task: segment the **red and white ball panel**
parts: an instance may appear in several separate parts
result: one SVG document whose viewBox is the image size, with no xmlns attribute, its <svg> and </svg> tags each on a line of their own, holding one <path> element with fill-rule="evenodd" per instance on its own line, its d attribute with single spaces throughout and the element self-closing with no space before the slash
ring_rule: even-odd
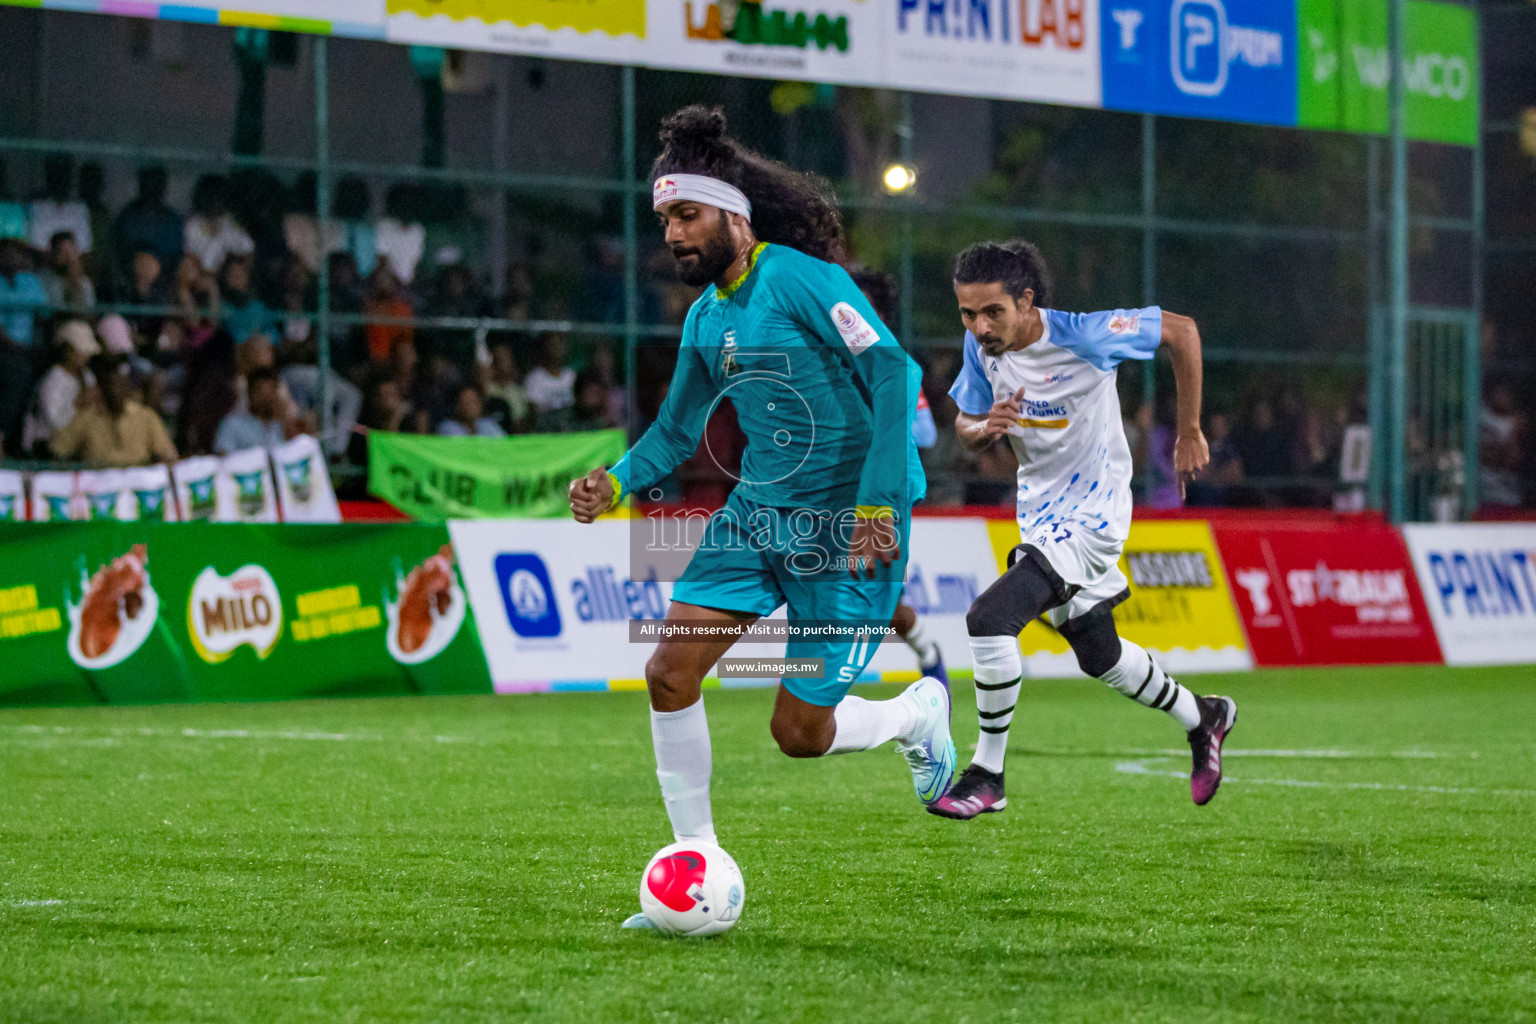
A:
<svg viewBox="0 0 1536 1024">
<path fill-rule="evenodd" d="M 682 936 L 705 936 L 718 934 L 732 927 L 740 915 L 745 896 L 744 884 L 740 870 L 729 854 L 715 844 L 695 842 L 670 844 L 656 853 L 646 867 L 639 886 L 642 912 L 663 933 Z"/>
</svg>

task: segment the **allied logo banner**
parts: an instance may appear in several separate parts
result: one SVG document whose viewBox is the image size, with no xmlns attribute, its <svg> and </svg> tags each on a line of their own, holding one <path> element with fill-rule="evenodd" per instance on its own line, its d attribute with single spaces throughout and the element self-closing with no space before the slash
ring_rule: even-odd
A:
<svg viewBox="0 0 1536 1024">
<path fill-rule="evenodd" d="M 1215 533 L 1234 596 L 1258 665 L 1439 663 L 1441 657 L 1431 620 L 1416 582 L 1406 549 L 1398 533 L 1386 525 L 1266 523 L 1217 523 Z"/>
<path fill-rule="evenodd" d="M 1420 524 L 1403 526 L 1403 532 L 1447 665 L 1495 665 L 1536 663 L 1536 525 L 1526 524 Z"/>
<path fill-rule="evenodd" d="M 451 522 L 449 527 L 484 644 L 494 686 L 500 693 L 558 689 L 644 689 L 644 667 L 655 646 L 631 641 L 630 622 L 664 619 L 670 606 L 679 553 L 673 549 L 644 551 L 648 532 L 629 523 L 606 522 L 584 525 L 566 521 L 519 522 L 514 530 L 495 522 Z M 984 520 L 917 517 L 913 522 L 904 601 L 922 617 L 928 637 L 939 643 L 949 667 L 963 670 L 971 663 L 965 616 L 975 598 L 996 576 Z M 878 644 L 860 681 L 916 680 L 916 655 L 900 640 Z M 783 643 L 762 643 L 745 649 L 755 658 L 783 657 Z M 777 679 L 742 678 L 720 681 L 724 687 L 775 684 Z M 655 533 L 658 548 L 683 534 L 669 525 Z M 769 619 L 783 619 L 782 608 Z"/>
</svg>

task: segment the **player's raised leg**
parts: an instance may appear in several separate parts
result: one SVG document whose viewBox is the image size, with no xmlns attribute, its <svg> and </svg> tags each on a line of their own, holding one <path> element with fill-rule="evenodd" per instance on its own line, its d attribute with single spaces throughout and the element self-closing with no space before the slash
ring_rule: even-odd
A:
<svg viewBox="0 0 1536 1024">
<path fill-rule="evenodd" d="M 947 686 L 949 679 L 939 644 L 928 636 L 924 622 L 915 609 L 901 601 L 897 607 L 891 622 L 892 627 L 917 657 L 920 675 L 936 678 Z"/>
<path fill-rule="evenodd" d="M 948 689 L 936 679 L 924 677 L 894 698 L 876 701 L 850 695 L 837 698 L 836 691 L 846 692 L 847 683 L 826 688 L 817 685 L 822 680 L 794 680 L 801 694 L 791 691 L 789 679 L 778 690 L 771 730 L 782 751 L 792 757 L 808 758 L 876 749 L 894 740 L 912 772 L 915 794 L 929 805 L 948 789 L 954 773 L 956 754 L 949 727 L 950 705 Z M 838 667 L 834 663 L 827 674 L 835 681 Z"/>
<path fill-rule="evenodd" d="M 1167 674 L 1143 647 L 1118 636 L 1110 607 L 1101 605 L 1058 626 L 1059 630 L 1071 645 L 1082 670 L 1144 706 L 1167 712 L 1185 729 L 1192 751 L 1191 795 L 1196 805 L 1203 805 L 1213 797 L 1221 781 L 1221 745 L 1236 719 L 1236 704 L 1228 697 L 1198 697 Z"/>
</svg>

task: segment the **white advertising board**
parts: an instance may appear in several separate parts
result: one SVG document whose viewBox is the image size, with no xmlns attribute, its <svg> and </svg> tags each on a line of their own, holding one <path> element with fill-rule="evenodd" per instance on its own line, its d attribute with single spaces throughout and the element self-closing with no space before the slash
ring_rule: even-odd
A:
<svg viewBox="0 0 1536 1024">
<path fill-rule="evenodd" d="M 660 560 L 632 554 L 630 523 L 617 519 L 583 526 L 566 520 L 450 521 L 449 530 L 496 689 L 501 692 L 571 689 L 640 688 L 652 643 L 630 641 L 630 620 L 663 618 L 671 603 L 672 585 Z M 949 668 L 967 669 L 971 663 L 964 617 L 972 600 L 996 576 L 984 521 L 977 519 L 918 519 L 914 522 L 907 600 L 922 615 L 927 633 L 940 644 Z M 916 658 L 905 644 L 893 639 L 878 647 L 862 680 L 916 678 Z M 782 657 L 783 643 L 739 644 L 731 656 Z M 724 686 L 771 684 L 777 680 L 724 680 Z"/>
<path fill-rule="evenodd" d="M 1415 569 L 1447 665 L 1495 665 L 1536 663 L 1536 524 L 1427 524 L 1402 527 Z"/>
</svg>

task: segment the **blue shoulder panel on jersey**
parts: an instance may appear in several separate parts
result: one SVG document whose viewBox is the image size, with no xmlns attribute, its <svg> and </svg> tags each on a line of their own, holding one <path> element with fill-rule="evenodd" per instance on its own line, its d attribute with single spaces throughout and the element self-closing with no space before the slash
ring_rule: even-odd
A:
<svg viewBox="0 0 1536 1024">
<path fill-rule="evenodd" d="M 1121 309 L 1089 313 L 1070 313 L 1048 309 L 1041 310 L 1042 315 L 1048 317 L 1051 328 L 1050 342 L 1060 348 L 1067 350 L 1102 371 L 1108 372 L 1127 359 L 1145 360 L 1153 358 L 1161 340 L 1162 310 L 1156 306 L 1137 309 Z"/>
<path fill-rule="evenodd" d="M 968 331 L 963 342 L 963 363 L 962 368 L 949 392 L 959 409 L 966 414 L 979 416 L 988 414 L 993 404 L 993 390 L 982 369 L 979 345 L 972 333 Z"/>
</svg>

